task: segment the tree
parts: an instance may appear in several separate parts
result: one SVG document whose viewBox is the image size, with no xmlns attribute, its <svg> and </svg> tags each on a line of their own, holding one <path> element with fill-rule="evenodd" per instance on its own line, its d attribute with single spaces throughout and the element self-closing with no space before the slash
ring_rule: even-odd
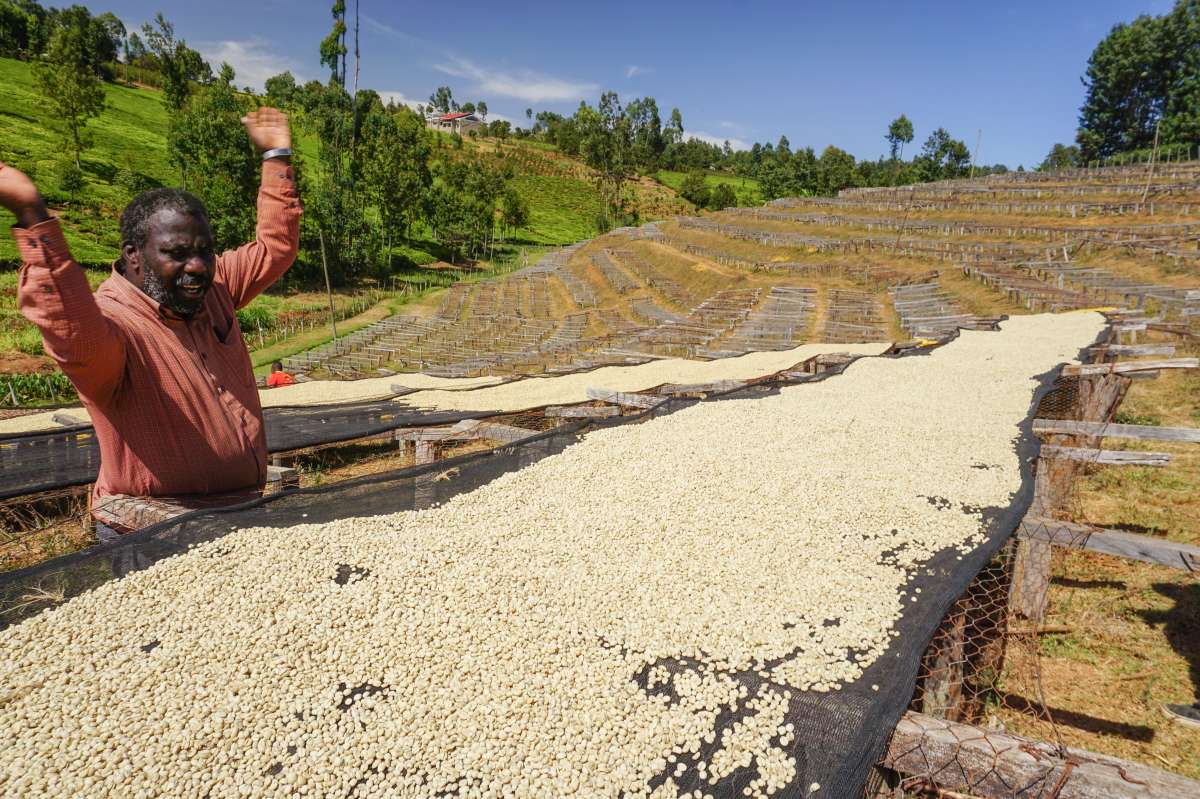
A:
<svg viewBox="0 0 1200 799">
<path fill-rule="evenodd" d="M 642 99 L 635 99 L 627 105 L 624 112 L 630 130 L 632 162 L 638 167 L 649 171 L 657 168 L 666 146 L 666 141 L 663 136 L 658 108 L 654 98 L 649 97 Z"/>
<path fill-rule="evenodd" d="M 970 163 L 970 151 L 962 141 L 953 139 L 945 129 L 939 127 L 929 137 L 924 144 L 921 153 L 916 160 L 921 180 L 928 181 L 959 177 L 966 173 Z"/>
<path fill-rule="evenodd" d="M 1092 160 L 1120 152 L 1145 148 L 1153 143 L 1155 127 L 1164 112 L 1170 76 L 1163 48 L 1163 28 L 1157 18 L 1142 16 L 1130 24 L 1118 24 L 1095 49 L 1089 59 L 1085 78 L 1086 96 L 1080 114 L 1077 140 L 1085 159 Z"/>
<path fill-rule="evenodd" d="M 886 138 L 889 142 L 891 158 L 895 160 L 902 158 L 904 145 L 911 143 L 914 137 L 914 131 L 912 123 L 905 115 L 902 114 L 890 123 Z"/>
<path fill-rule="evenodd" d="M 319 48 L 320 63 L 330 68 L 331 72 L 331 80 L 344 87 L 345 79 L 347 48 L 345 42 L 346 31 L 345 16 L 345 5 L 344 0 L 335 0 L 331 8 L 331 12 L 334 22 L 331 32 L 321 41 Z"/>
<path fill-rule="evenodd" d="M 496 212 L 497 202 L 506 189 L 504 178 L 498 171 L 477 160 L 456 159 L 448 162 L 441 162 L 433 185 L 429 194 L 429 219 L 439 242 L 458 255 L 471 255 L 479 253 L 484 243 L 491 234 Z"/>
<path fill-rule="evenodd" d="M 130 31 L 124 42 L 124 62 L 126 66 L 126 83 L 130 83 L 129 67 L 136 62 L 140 64 L 144 60 L 147 55 L 147 49 L 136 31 Z"/>
<path fill-rule="evenodd" d="M 392 114 L 378 109 L 365 117 L 362 143 L 367 154 L 363 166 L 363 176 L 368 195 L 380 214 L 389 254 L 393 231 L 398 230 L 405 236 L 420 214 L 423 201 L 432 181 L 429 165 L 431 134 L 425 127 L 421 118 L 405 107 Z"/>
<path fill-rule="evenodd" d="M 81 153 L 89 143 L 84 131 L 88 121 L 101 113 L 105 104 L 104 92 L 99 78 L 89 65 L 89 31 L 87 25 L 69 24 L 57 28 L 51 36 L 49 50 L 44 60 L 34 65 L 35 84 L 52 112 L 53 124 L 61 124 L 64 128 L 65 136 L 73 154 L 75 170 L 81 169 Z"/>
<path fill-rule="evenodd" d="M 488 107 L 485 101 L 481 100 L 476 103 L 476 110 L 481 119 L 486 122 L 486 118 L 488 113 Z"/>
<path fill-rule="evenodd" d="M 169 109 L 178 112 L 184 107 L 191 92 L 191 81 L 209 82 L 212 78 L 211 68 L 196 51 L 186 46 L 185 40 L 175 40 L 173 26 L 159 11 L 155 18 L 153 27 L 150 23 L 144 24 L 142 30 L 146 45 L 154 56 L 163 82 L 164 101 Z"/>
<path fill-rule="evenodd" d="M 707 207 L 710 196 L 704 174 L 698 170 L 687 173 L 679 189 L 679 195 L 698 207 Z"/>
<path fill-rule="evenodd" d="M 725 208 L 737 206 L 738 203 L 736 193 L 731 185 L 725 183 L 721 183 L 711 188 L 707 207 L 713 210 L 720 210 Z"/>
<path fill-rule="evenodd" d="M 505 189 L 500 202 L 501 223 L 504 229 L 511 230 L 529 224 L 530 210 L 527 201 L 510 185 Z"/>
<path fill-rule="evenodd" d="M 452 91 L 449 86 L 440 86 L 429 96 L 429 106 L 433 109 L 442 114 L 446 114 L 458 109 L 458 104 L 454 101 Z"/>
<path fill-rule="evenodd" d="M 1164 145 L 1200 144 L 1200 4 L 1195 0 L 1178 0 L 1170 13 L 1160 17 L 1140 16 L 1130 24 L 1118 24 L 1096 47 L 1088 61 L 1085 77 L 1086 97 L 1081 109 L 1076 139 L 1084 163 L 1119 153 L 1152 148 L 1157 133 Z"/>
<path fill-rule="evenodd" d="M 621 189 L 631 173 L 631 136 L 629 120 L 623 112 L 618 95 L 614 92 L 605 92 L 601 96 L 598 108 L 593 109 L 582 101 L 574 119 L 579 130 L 579 150 L 588 166 L 595 170 L 597 186 L 601 198 L 603 222 L 607 224 L 613 211 L 618 210 L 621 200 Z"/>
<path fill-rule="evenodd" d="M 0 56 L 12 58 L 22 57 L 28 52 L 29 40 L 29 30 L 31 23 L 29 15 L 26 11 L 10 0 L 0 0 Z"/>
<path fill-rule="evenodd" d="M 502 140 L 507 139 L 511 132 L 511 124 L 506 120 L 495 120 L 486 126 L 487 134 Z"/>
<path fill-rule="evenodd" d="M 840 190 L 855 185 L 856 179 L 855 167 L 856 163 L 854 156 L 830 144 L 822 153 L 816 164 L 817 193 L 825 195 L 834 195 Z"/>
<path fill-rule="evenodd" d="M 274 106 L 282 108 L 291 105 L 295 98 L 298 91 L 294 76 L 288 70 L 269 78 L 263 83 L 268 103 Z"/>
<path fill-rule="evenodd" d="M 528 120 L 532 120 L 533 116 L 533 112 L 532 108 L 526 107 L 525 114 Z"/>
<path fill-rule="evenodd" d="M 667 146 L 676 145 L 682 143 L 684 130 L 681 113 L 678 108 L 673 108 L 667 125 L 663 132 L 664 139 Z"/>
<path fill-rule="evenodd" d="M 90 24 L 93 47 L 93 61 L 99 71 L 108 72 L 110 63 L 117 61 L 123 45 L 127 32 L 123 22 L 111 12 L 106 12 L 91 19 Z"/>
<path fill-rule="evenodd" d="M 476 107 L 474 103 L 468 101 L 461 106 L 459 110 L 463 113 L 470 114 L 474 114 L 476 111 Z"/>
<path fill-rule="evenodd" d="M 184 185 L 203 200 L 207 206 L 216 249 L 233 248 L 253 237 L 254 211 L 258 189 L 259 160 L 240 120 L 250 108 L 238 95 L 233 84 L 235 72 L 228 64 L 222 64 L 218 78 L 193 96 L 183 112 L 172 117 L 168 132 L 168 150 L 171 161 L 180 170 Z"/>
<path fill-rule="evenodd" d="M 1170 144 L 1200 145 L 1200 2 L 1180 0 L 1165 21 L 1172 47 L 1168 57 L 1169 68 L 1173 78 L 1165 105 L 1162 132 L 1164 141 Z"/>
<path fill-rule="evenodd" d="M 1081 161 L 1080 151 L 1077 146 L 1066 146 L 1061 143 L 1056 143 L 1038 168 L 1039 171 L 1058 171 L 1079 166 Z"/>
</svg>

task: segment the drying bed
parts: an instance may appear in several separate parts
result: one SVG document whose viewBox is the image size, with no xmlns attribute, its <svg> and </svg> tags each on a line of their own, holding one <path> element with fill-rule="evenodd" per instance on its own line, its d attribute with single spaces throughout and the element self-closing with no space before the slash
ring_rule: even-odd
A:
<svg viewBox="0 0 1200 799">
<path fill-rule="evenodd" d="M 859 359 L 838 377 L 764 396 L 695 404 L 644 423 L 600 430 L 428 509 L 368 517 L 333 491 L 311 505 L 315 523 L 244 527 L 46 611 L 0 634 L 0 726 L 11 743 L 0 752 L 0 791 L 13 794 L 468 796 L 855 796 L 909 698 L 919 657 L 946 608 L 1013 527 L 1028 498 L 1028 418 L 1057 367 L 1094 341 L 1104 322 L 1094 313 L 1008 319 L 999 332 L 964 331 L 950 344 L 920 357 Z M 414 480 L 408 501 L 489 466 L 486 457 Z"/>
</svg>

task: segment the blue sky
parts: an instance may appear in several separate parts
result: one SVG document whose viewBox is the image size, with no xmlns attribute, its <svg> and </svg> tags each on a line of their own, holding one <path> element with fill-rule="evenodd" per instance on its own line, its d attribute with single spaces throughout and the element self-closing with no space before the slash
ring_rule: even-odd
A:
<svg viewBox="0 0 1200 799">
<path fill-rule="evenodd" d="M 793 147 L 835 144 L 862 158 L 876 158 L 886 150 L 885 128 L 900 112 L 908 115 L 917 130 L 913 149 L 939 125 L 974 148 L 981 129 L 980 162 L 1036 165 L 1055 141 L 1071 142 L 1083 91 L 1080 81 L 1090 51 L 1116 22 L 1169 11 L 1172 0 L 1029 0 L 890 3 L 652 1 L 595 3 L 399 2 L 361 0 L 361 86 L 416 104 L 439 85 L 450 85 L 459 101 L 485 99 L 491 112 L 522 124 L 526 107 L 571 113 L 581 98 L 594 104 L 601 90 L 616 90 L 623 100 L 649 95 L 656 99 L 665 119 L 671 107 L 680 107 L 687 133 L 737 145 L 788 137 Z M 329 3 L 310 0 L 155 0 L 92 0 L 93 13 L 111 10 L 133 28 L 161 9 L 182 37 L 214 63 L 227 60 L 238 70 L 238 83 L 259 86 L 265 77 L 288 68 L 301 79 L 328 78 L 317 57 L 317 44 L 330 28 Z M 352 29 L 355 0 L 346 0 Z"/>
</svg>

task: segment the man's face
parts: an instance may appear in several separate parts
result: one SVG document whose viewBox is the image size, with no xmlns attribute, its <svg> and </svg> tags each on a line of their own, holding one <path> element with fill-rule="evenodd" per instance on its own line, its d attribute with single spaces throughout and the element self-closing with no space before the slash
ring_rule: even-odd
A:
<svg viewBox="0 0 1200 799">
<path fill-rule="evenodd" d="M 156 212 L 150 219 L 147 240 L 141 249 L 126 243 L 124 257 L 127 278 L 153 299 L 180 316 L 189 317 L 200 308 L 214 278 L 215 264 L 211 233 L 207 220 L 173 209 L 165 209 Z"/>
</svg>

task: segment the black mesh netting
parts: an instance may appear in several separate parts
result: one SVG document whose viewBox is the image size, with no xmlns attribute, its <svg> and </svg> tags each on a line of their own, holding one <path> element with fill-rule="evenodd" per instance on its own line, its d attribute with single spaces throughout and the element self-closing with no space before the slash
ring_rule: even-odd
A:
<svg viewBox="0 0 1200 799">
<path fill-rule="evenodd" d="M 400 428 L 453 423 L 465 419 L 496 415 L 488 411 L 452 412 L 412 409 L 388 400 L 329 405 L 268 408 L 264 412 L 268 452 L 287 452 L 366 437 Z M 100 464 L 100 453 L 97 440 L 90 425 L 79 425 L 60 430 L 15 434 L 0 438 L 0 500 L 91 483 L 96 479 Z"/>
<path fill-rule="evenodd" d="M 390 513 L 429 506 L 489 482 L 504 473 L 527 466 L 574 443 L 589 429 L 644 420 L 691 405 L 695 399 L 674 399 L 640 415 L 572 424 L 502 448 L 324 487 L 295 490 L 222 511 L 201 511 L 131 534 L 118 541 L 0 578 L 0 620 L 9 624 L 46 606 L 39 598 L 49 595 L 75 596 L 99 584 L 240 528 L 289 526 Z M 921 588 L 922 602 L 907 605 L 889 649 L 857 681 L 831 693 L 803 692 L 763 679 L 756 670 L 727 674 L 747 688 L 749 698 L 765 687 L 790 692 L 786 721 L 794 725 L 794 739 L 772 738 L 771 745 L 786 751 L 797 762 L 798 774 L 780 796 L 809 796 L 812 783 L 820 783 L 820 797 L 861 797 L 872 767 L 882 757 L 893 728 L 911 701 L 922 656 L 948 609 L 1015 530 L 1032 497 L 1031 458 L 1037 447 L 1031 428 L 1033 410 L 1051 387 L 1053 376 L 1043 377 L 1019 442 L 1023 486 L 1009 507 L 984 509 L 986 542 L 958 561 L 955 549 L 943 552 L 912 573 L 912 585 Z M 732 772 L 715 787 L 699 777 L 699 762 L 709 761 L 724 732 L 753 712 L 741 702 L 717 716 L 714 743 L 696 753 L 681 756 L 652 781 L 652 787 L 672 777 L 683 792 L 698 789 L 718 797 L 738 798 L 758 775 L 756 762 Z M 776 392 L 784 382 L 754 384 L 707 400 L 759 396 Z M 649 666 L 633 678 L 648 693 L 666 694 L 668 701 L 675 701 L 670 682 L 650 681 Z M 672 674 L 709 668 L 703 661 L 672 659 L 657 663 Z M 965 512 L 946 503 L 945 513 Z M 620 646 L 620 642 L 597 642 L 597 646 Z M 839 372 L 839 368 L 811 379 L 820 379 Z"/>
</svg>

